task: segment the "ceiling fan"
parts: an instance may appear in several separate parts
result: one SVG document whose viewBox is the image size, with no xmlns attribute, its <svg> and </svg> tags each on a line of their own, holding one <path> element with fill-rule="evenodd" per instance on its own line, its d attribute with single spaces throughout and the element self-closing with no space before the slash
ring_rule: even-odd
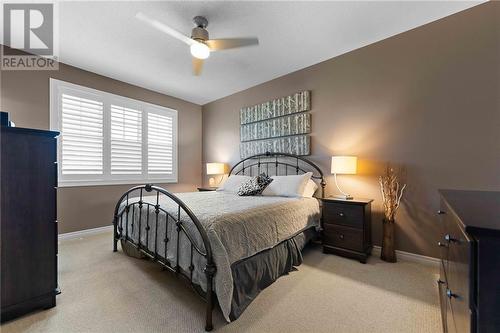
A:
<svg viewBox="0 0 500 333">
<path fill-rule="evenodd" d="M 203 67 L 203 61 L 210 56 L 210 52 L 236 48 L 255 45 L 259 43 L 258 38 L 254 37 L 243 38 L 209 39 L 209 34 L 206 28 L 208 25 L 208 20 L 202 16 L 197 16 L 192 19 L 195 26 L 192 30 L 191 37 L 189 37 L 163 23 L 156 20 L 148 16 L 141 12 L 137 12 L 136 18 L 148 24 L 154 28 L 167 34 L 185 43 L 190 46 L 190 51 L 193 58 L 193 71 L 194 75 L 200 75 Z"/>
</svg>

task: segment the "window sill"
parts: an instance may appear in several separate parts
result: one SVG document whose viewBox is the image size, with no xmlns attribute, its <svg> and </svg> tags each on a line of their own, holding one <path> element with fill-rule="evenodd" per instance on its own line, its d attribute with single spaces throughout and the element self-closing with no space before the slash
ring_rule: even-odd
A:
<svg viewBox="0 0 500 333">
<path fill-rule="evenodd" d="M 151 179 L 147 180 L 126 180 L 104 181 L 60 181 L 57 186 L 58 188 L 75 187 L 98 186 L 121 185 L 134 185 L 153 184 L 155 185 L 169 183 L 169 184 L 178 183 L 178 179 Z"/>
</svg>

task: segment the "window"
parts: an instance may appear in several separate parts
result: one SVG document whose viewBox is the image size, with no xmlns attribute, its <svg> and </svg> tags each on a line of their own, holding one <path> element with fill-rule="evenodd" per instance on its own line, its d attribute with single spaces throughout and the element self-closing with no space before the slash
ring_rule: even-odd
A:
<svg viewBox="0 0 500 333">
<path fill-rule="evenodd" d="M 171 172 L 173 169 L 172 150 L 173 134 L 173 125 L 172 120 L 170 117 L 152 113 L 148 113 L 148 173 L 153 174 L 159 174 Z"/>
<path fill-rule="evenodd" d="M 50 79 L 50 117 L 51 129 L 61 133 L 58 139 L 58 170 L 59 186 L 72 186 L 141 183 L 177 182 L 177 111 L 163 107 L 107 93 L 58 80 Z"/>
<path fill-rule="evenodd" d="M 61 173 L 67 175 L 103 175 L 103 103 L 93 100 L 74 96 L 67 94 L 62 94 L 61 103 L 63 114 L 61 125 L 61 130 L 64 134 L 61 138 L 62 151 L 61 166 Z"/>
<path fill-rule="evenodd" d="M 111 174 L 142 174 L 142 115 L 140 111 L 115 105 L 111 105 Z"/>
</svg>

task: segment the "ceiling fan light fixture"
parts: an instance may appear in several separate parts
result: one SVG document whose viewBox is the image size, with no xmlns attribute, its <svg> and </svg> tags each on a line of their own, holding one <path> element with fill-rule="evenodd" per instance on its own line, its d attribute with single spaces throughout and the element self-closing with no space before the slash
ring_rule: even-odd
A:
<svg viewBox="0 0 500 333">
<path fill-rule="evenodd" d="M 190 47 L 190 51 L 193 57 L 200 59 L 206 59 L 210 56 L 210 51 L 209 47 L 205 44 L 200 42 L 195 42 L 197 43 L 193 43 Z"/>
<path fill-rule="evenodd" d="M 151 26 L 151 27 L 185 43 L 190 46 L 190 52 L 192 56 L 193 74 L 199 76 L 203 66 L 204 60 L 208 58 L 211 52 L 239 48 L 248 46 L 259 45 L 259 40 L 255 37 L 234 38 L 214 39 L 209 39 L 209 34 L 206 28 L 208 24 L 208 20 L 204 17 L 200 16 L 196 16 L 193 20 L 195 27 L 192 29 L 191 38 L 180 32 L 161 22 L 149 17 L 141 12 L 137 12 L 136 18 Z"/>
</svg>

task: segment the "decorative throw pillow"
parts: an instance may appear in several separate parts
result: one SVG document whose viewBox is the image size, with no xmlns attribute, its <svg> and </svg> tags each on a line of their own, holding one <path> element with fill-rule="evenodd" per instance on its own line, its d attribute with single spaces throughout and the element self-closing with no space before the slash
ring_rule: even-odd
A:
<svg viewBox="0 0 500 333">
<path fill-rule="evenodd" d="M 264 174 L 260 175 L 252 178 L 242 183 L 239 188 L 237 194 L 240 196 L 251 196 L 260 195 L 265 188 L 273 181 L 273 179 Z"/>
<path fill-rule="evenodd" d="M 257 182 L 261 188 L 261 189 L 259 193 L 260 195 L 264 189 L 273 181 L 273 179 L 264 173 L 261 174 L 255 178 L 257 178 Z"/>
</svg>

